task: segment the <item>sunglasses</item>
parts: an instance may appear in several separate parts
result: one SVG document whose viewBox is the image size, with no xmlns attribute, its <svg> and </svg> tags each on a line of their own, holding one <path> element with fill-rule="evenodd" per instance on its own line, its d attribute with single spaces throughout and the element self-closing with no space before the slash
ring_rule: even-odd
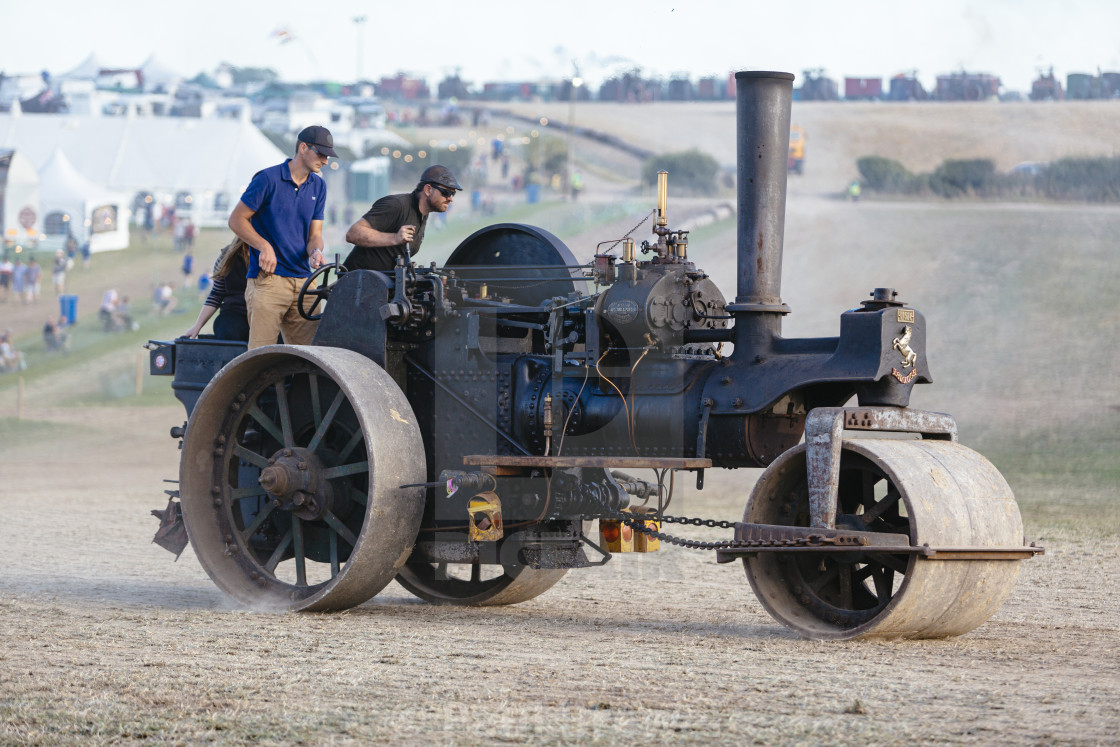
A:
<svg viewBox="0 0 1120 747">
<path fill-rule="evenodd" d="M 444 198 L 451 199 L 455 194 L 455 190 L 449 189 L 439 186 L 435 184 L 429 183 L 430 186 L 441 194 Z"/>
</svg>

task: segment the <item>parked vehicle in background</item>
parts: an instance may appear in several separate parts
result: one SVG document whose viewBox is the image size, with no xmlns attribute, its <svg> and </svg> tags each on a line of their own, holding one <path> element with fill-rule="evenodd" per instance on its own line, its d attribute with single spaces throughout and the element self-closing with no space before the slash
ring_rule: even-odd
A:
<svg viewBox="0 0 1120 747">
<path fill-rule="evenodd" d="M 1039 76 L 1032 84 L 1030 95 L 1031 101 L 1040 101 L 1051 100 L 1058 101 L 1063 100 L 1064 96 L 1063 88 L 1061 83 L 1054 74 L 1052 66 L 1048 72 L 1044 73 L 1040 71 Z"/>
<path fill-rule="evenodd" d="M 871 101 L 875 100 L 879 100 L 883 97 L 882 78 L 859 78 L 847 77 L 845 80 L 845 99 L 850 101 L 863 100 Z"/>
<path fill-rule="evenodd" d="M 1084 73 L 1070 73 L 1067 77 L 1066 94 L 1065 98 L 1076 100 L 1090 100 L 1111 99 L 1120 97 L 1120 73 L 1110 72 L 1106 72 L 1095 75 Z"/>
<path fill-rule="evenodd" d="M 939 101 L 984 101 L 998 98 L 1001 82 L 999 77 L 985 73 L 972 73 L 965 71 L 937 76 L 937 83 L 934 96 Z"/>
<path fill-rule="evenodd" d="M 929 96 L 917 77 L 917 70 L 898 74 L 890 79 L 887 99 L 891 101 L 923 101 L 928 100 Z"/>
<path fill-rule="evenodd" d="M 787 170 L 799 175 L 803 173 L 803 167 L 805 155 L 806 134 L 803 128 L 797 125 L 792 125 L 790 131 L 788 163 Z"/>
</svg>

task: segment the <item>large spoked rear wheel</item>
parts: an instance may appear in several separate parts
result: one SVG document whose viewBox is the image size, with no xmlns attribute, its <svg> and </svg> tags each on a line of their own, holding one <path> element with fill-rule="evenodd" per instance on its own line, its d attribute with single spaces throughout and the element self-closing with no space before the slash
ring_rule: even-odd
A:
<svg viewBox="0 0 1120 747">
<path fill-rule="evenodd" d="M 529 600 L 545 592 L 554 585 L 567 573 L 567 569 L 545 569 L 535 570 L 526 566 L 507 566 L 472 564 L 424 563 L 410 563 L 401 568 L 396 580 L 408 591 L 430 603 L 440 605 L 479 606 L 494 606 L 514 604 Z"/>
<path fill-rule="evenodd" d="M 389 583 L 408 556 L 416 536 L 423 509 L 423 489 L 398 487 L 425 481 L 423 446 L 417 422 L 403 393 L 384 370 L 361 355 L 344 349 L 277 345 L 252 350 L 225 367 L 204 390 L 188 424 L 181 463 L 180 490 L 186 528 L 199 561 L 217 585 L 236 600 L 251 607 L 278 610 L 327 610 L 348 608 L 366 601 Z"/>
<path fill-rule="evenodd" d="M 758 599 L 773 617 L 809 639 L 846 639 L 867 637 L 934 638 L 964 634 L 991 618 L 1012 589 L 1018 572 L 1018 562 L 1003 560 L 935 560 L 905 553 L 760 552 L 744 558 L 745 571 Z M 997 470 L 982 456 L 954 442 L 859 439 L 846 441 L 842 450 L 837 528 L 907 534 L 911 544 L 941 548 L 1014 547 L 1022 544 L 1022 522 L 1012 492 Z M 804 444 L 786 453 L 767 469 L 753 491 L 744 514 L 744 522 L 809 527 L 810 521 Z"/>
</svg>

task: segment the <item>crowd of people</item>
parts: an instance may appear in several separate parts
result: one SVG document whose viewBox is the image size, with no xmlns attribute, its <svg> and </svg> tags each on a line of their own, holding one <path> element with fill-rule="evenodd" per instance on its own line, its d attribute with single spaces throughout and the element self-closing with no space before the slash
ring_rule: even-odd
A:
<svg viewBox="0 0 1120 747">
<path fill-rule="evenodd" d="M 0 254 L 0 303 L 36 304 L 41 298 L 44 268 L 34 256 L 21 252 L 10 254 Z M 71 233 L 54 253 L 53 260 L 45 263 L 51 274 L 50 281 L 56 296 L 65 296 L 69 277 L 80 254 L 83 269 L 90 267 L 90 246 L 88 241 L 80 243 Z M 138 329 L 139 325 L 133 317 L 129 297 L 112 288 L 103 293 L 98 313 L 102 329 L 106 332 L 120 332 Z M 48 353 L 70 351 L 70 323 L 64 303 L 61 315 L 48 316 L 42 328 L 43 349 Z M 185 252 L 182 268 L 185 277 L 190 280 L 196 227 L 189 220 L 174 221 L 174 250 Z M 0 340 L 0 373 L 26 369 L 27 362 L 24 353 L 15 348 L 12 330 L 7 329 Z M 173 282 L 159 283 L 152 294 L 153 308 L 164 317 L 174 312 L 178 303 Z M 209 284 L 209 274 L 204 274 L 207 288 Z"/>
<path fill-rule="evenodd" d="M 127 295 L 120 295 L 116 288 L 111 288 L 104 293 L 99 311 L 99 318 L 102 323 L 105 332 L 120 332 L 138 329 L 138 324 L 132 319 L 130 299 Z"/>
<path fill-rule="evenodd" d="M 4 256 L 0 261 L 0 303 L 38 304 L 42 295 L 43 268 L 33 255 L 25 257 L 17 253 L 14 257 Z M 26 370 L 27 362 L 24 353 L 15 347 L 12 330 L 8 327 L 0 338 L 0 373 Z M 49 340 L 44 327 L 44 340 L 47 350 L 68 350 L 69 344 L 68 335 L 52 316 L 47 323 L 54 329 Z M 56 293 L 62 294 L 65 278 L 64 272 L 60 280 L 57 273 L 53 279 Z M 56 255 L 65 259 L 65 253 L 61 248 Z"/>
<path fill-rule="evenodd" d="M 22 253 L 0 258 L 0 303 L 15 302 L 26 304 L 36 304 L 41 298 L 44 268 L 33 254 L 25 258 Z M 56 296 L 65 293 L 67 274 L 74 266 L 74 257 L 78 250 L 77 243 L 72 238 L 65 246 L 71 247 L 71 252 L 63 248 L 56 250 L 51 267 L 52 276 L 51 280 Z M 88 259 L 83 265 L 88 267 Z"/>
<path fill-rule="evenodd" d="M 42 268 L 32 256 L 25 263 L 22 257 L 17 255 L 14 261 L 7 258 L 0 262 L 0 302 L 7 302 L 11 300 L 26 304 L 36 303 L 40 298 L 42 277 Z"/>
</svg>

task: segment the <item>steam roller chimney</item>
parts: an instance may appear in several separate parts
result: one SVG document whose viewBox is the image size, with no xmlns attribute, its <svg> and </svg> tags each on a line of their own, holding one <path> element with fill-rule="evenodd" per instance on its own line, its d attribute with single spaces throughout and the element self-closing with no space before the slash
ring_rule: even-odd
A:
<svg viewBox="0 0 1120 747">
<path fill-rule="evenodd" d="M 737 289 L 735 301 L 726 308 L 736 317 L 735 354 L 740 355 L 768 346 L 769 341 L 780 333 L 782 315 L 791 311 L 780 298 L 787 177 L 787 166 L 791 112 L 793 75 L 785 72 L 743 71 L 736 73 L 738 214 Z"/>
</svg>

